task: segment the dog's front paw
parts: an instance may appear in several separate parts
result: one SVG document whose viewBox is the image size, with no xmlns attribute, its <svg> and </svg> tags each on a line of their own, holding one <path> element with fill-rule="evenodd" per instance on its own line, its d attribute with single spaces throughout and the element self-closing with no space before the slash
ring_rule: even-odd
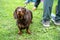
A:
<svg viewBox="0 0 60 40">
<path fill-rule="evenodd" d="M 31 34 L 30 30 L 27 30 L 27 33 L 30 34 Z"/>
<path fill-rule="evenodd" d="M 20 31 L 17 33 L 21 35 L 23 33 Z"/>
</svg>

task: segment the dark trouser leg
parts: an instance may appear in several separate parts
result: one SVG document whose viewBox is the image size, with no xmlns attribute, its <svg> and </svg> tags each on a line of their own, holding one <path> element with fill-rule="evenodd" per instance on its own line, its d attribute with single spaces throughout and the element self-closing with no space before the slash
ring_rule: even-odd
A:
<svg viewBox="0 0 60 40">
<path fill-rule="evenodd" d="M 42 0 L 36 0 L 34 7 L 36 7 L 37 8 L 39 4 L 41 1 Z"/>
<path fill-rule="evenodd" d="M 48 20 L 46 21 L 50 20 L 51 12 L 52 10 L 53 0 L 44 0 L 44 11 L 43 16 L 43 20 Z"/>
<path fill-rule="evenodd" d="M 57 4 L 56 14 L 55 21 L 60 21 L 60 0 L 58 0 L 58 6 Z"/>
</svg>

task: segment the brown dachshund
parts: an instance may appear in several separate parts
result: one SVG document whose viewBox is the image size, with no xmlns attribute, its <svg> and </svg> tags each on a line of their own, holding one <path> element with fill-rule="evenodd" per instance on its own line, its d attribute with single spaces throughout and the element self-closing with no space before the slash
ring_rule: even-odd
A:
<svg viewBox="0 0 60 40">
<path fill-rule="evenodd" d="M 17 33 L 22 34 L 22 29 L 26 29 L 27 33 L 30 34 L 31 33 L 29 29 L 29 26 L 32 21 L 33 15 L 32 17 L 32 12 L 29 10 L 23 7 L 17 7 L 14 12 L 14 18 L 16 19 L 19 30 L 19 32 Z"/>
</svg>

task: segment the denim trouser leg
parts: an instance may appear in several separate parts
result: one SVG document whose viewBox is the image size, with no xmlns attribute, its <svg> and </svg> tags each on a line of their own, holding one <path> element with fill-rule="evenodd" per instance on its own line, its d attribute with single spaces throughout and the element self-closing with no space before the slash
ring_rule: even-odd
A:
<svg viewBox="0 0 60 40">
<path fill-rule="evenodd" d="M 26 0 L 28 4 L 31 0 Z"/>
<path fill-rule="evenodd" d="M 50 20 L 51 12 L 52 10 L 53 0 L 44 0 L 44 9 L 43 16 L 43 20 Z"/>
<path fill-rule="evenodd" d="M 31 0 L 34 2 L 36 2 L 36 0 Z"/>
<path fill-rule="evenodd" d="M 36 0 L 25 0 L 29 3 L 30 2 L 36 2 Z"/>
<path fill-rule="evenodd" d="M 56 15 L 55 19 L 56 21 L 60 21 L 60 0 L 58 0 L 58 3 L 56 11 Z"/>
</svg>

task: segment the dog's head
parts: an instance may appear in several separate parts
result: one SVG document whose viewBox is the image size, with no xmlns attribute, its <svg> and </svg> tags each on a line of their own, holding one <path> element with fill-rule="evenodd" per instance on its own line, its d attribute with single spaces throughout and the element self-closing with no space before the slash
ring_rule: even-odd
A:
<svg viewBox="0 0 60 40">
<path fill-rule="evenodd" d="M 17 18 L 22 19 L 26 12 L 26 8 L 22 7 L 17 7 L 15 10 L 14 14 L 14 18 L 17 19 Z"/>
</svg>

